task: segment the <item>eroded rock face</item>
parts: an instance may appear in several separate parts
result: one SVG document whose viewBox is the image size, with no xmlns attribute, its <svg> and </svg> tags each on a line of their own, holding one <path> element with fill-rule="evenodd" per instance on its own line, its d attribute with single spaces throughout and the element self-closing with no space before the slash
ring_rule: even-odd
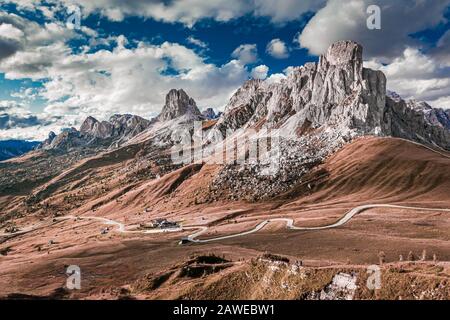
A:
<svg viewBox="0 0 450 320">
<path fill-rule="evenodd" d="M 189 122 L 206 119 L 198 109 L 194 100 L 188 96 L 184 90 L 171 89 L 166 96 L 166 102 L 161 113 L 157 118 L 150 120 L 145 119 L 139 116 L 127 114 L 119 115 L 114 115 L 107 121 L 99 121 L 91 116 L 87 117 L 80 127 L 79 131 L 73 128 L 54 137 L 48 139 L 37 148 L 39 149 L 58 149 L 65 150 L 82 147 L 117 147 L 149 128 L 153 124 L 159 121 L 168 123 L 168 125 L 172 125 L 170 121 L 179 118 L 180 121 Z M 174 130 L 177 126 L 173 124 Z"/>
<path fill-rule="evenodd" d="M 126 140 L 140 133 L 149 127 L 151 123 L 151 121 L 135 115 L 126 114 L 124 115 L 113 115 L 109 120 L 113 128 L 113 137 L 119 137 L 122 139 Z"/>
<path fill-rule="evenodd" d="M 303 66 L 294 68 L 285 79 L 278 83 L 256 80 L 247 81 L 234 95 L 226 107 L 225 112 L 208 134 L 207 139 L 214 145 L 225 137 L 242 141 L 242 137 L 249 132 L 244 129 L 254 129 L 251 134 L 263 143 L 266 136 L 283 138 L 271 146 L 278 146 L 274 152 L 268 152 L 268 156 L 258 161 L 250 161 L 244 165 L 237 165 L 232 161 L 227 163 L 210 186 L 212 200 L 223 198 L 234 200 L 243 199 L 254 201 L 271 198 L 285 192 L 305 179 L 306 174 L 354 137 L 366 135 L 374 135 L 399 137 L 431 145 L 437 145 L 450 150 L 450 125 L 448 112 L 431 108 L 428 104 L 403 101 L 399 95 L 386 96 L 386 78 L 382 72 L 363 68 L 362 47 L 354 42 L 344 41 L 332 45 L 317 63 L 308 63 Z M 277 163 L 268 176 L 266 168 Z"/>
<path fill-rule="evenodd" d="M 51 149 L 68 150 L 74 148 L 80 147 L 85 145 L 85 141 L 78 130 L 74 128 L 70 128 L 65 130 L 54 138 L 48 146 L 42 147 L 45 149 Z"/>
<path fill-rule="evenodd" d="M 392 94 L 387 97 L 385 116 L 385 131 L 387 135 L 415 141 L 426 144 L 438 146 L 450 151 L 450 110 L 445 110 L 433 108 L 424 102 L 419 102 L 414 100 L 406 101 L 396 94 Z"/>
<path fill-rule="evenodd" d="M 357 43 L 350 41 L 340 41 L 330 46 L 326 53 L 320 57 L 318 63 L 308 63 L 303 66 L 293 68 L 287 78 L 278 83 L 256 80 L 247 81 L 233 96 L 226 107 L 223 115 L 209 134 L 209 140 L 216 140 L 242 128 L 264 128 L 278 129 L 279 134 L 286 137 L 297 137 L 307 130 L 318 129 L 337 132 L 345 139 L 360 135 L 370 134 L 399 137 L 450 149 L 450 111 L 435 109 L 424 103 L 412 101 L 405 101 L 398 95 L 386 92 L 386 76 L 380 71 L 363 68 L 363 48 Z"/>
<path fill-rule="evenodd" d="M 379 133 L 381 129 L 386 92 L 386 79 L 383 73 L 363 68 L 362 54 L 363 50 L 359 44 L 349 41 L 342 41 L 332 45 L 325 55 L 321 56 L 318 63 L 308 63 L 303 66 L 294 68 L 287 78 L 279 83 L 269 83 L 258 80 L 250 80 L 234 94 L 226 108 L 223 116 L 216 125 L 216 129 L 222 132 L 263 123 L 267 128 L 278 128 L 294 115 L 299 123 L 308 122 L 314 128 L 325 126 L 337 128 L 345 133 L 352 130 L 364 133 Z M 281 134 L 288 136 L 294 136 L 297 128 L 292 127 Z"/>
<path fill-rule="evenodd" d="M 129 138 L 145 130 L 150 125 L 150 121 L 138 116 L 129 114 L 121 115 L 112 115 L 109 121 L 103 121 L 101 122 L 90 116 L 83 123 L 80 128 L 81 135 L 88 137 L 103 139 L 118 138 L 116 137 L 125 138 Z"/>
<path fill-rule="evenodd" d="M 163 121 L 168 121 L 186 115 L 190 115 L 196 117 L 200 117 L 202 116 L 199 110 L 196 105 L 194 99 L 190 98 L 187 94 L 183 89 L 176 90 L 172 88 L 166 96 L 166 101 L 161 113 L 158 117 L 158 120 Z"/>
<path fill-rule="evenodd" d="M 110 122 L 104 121 L 100 122 L 94 118 L 90 116 L 83 121 L 83 123 L 80 128 L 80 133 L 85 136 L 89 136 L 102 139 L 106 139 L 112 137 L 113 133 L 113 126 Z"/>
<path fill-rule="evenodd" d="M 36 149 L 44 149 L 49 147 L 52 142 L 56 137 L 57 135 L 52 131 L 50 131 L 50 132 L 47 139 L 42 142 L 41 144 L 36 147 Z"/>
</svg>

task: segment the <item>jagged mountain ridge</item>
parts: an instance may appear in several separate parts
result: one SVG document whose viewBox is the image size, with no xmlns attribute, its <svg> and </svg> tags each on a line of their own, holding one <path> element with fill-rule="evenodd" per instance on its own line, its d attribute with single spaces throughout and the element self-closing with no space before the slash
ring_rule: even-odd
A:
<svg viewBox="0 0 450 320">
<path fill-rule="evenodd" d="M 346 140 L 362 135 L 375 135 L 400 137 L 450 150 L 450 111 L 435 109 L 427 104 L 404 100 L 386 91 L 386 78 L 382 72 L 369 69 L 363 67 L 363 47 L 353 41 L 341 41 L 332 45 L 317 63 L 310 63 L 294 68 L 287 78 L 278 83 L 271 83 L 260 80 L 250 80 L 237 90 L 226 106 L 223 114 L 215 115 L 214 110 L 208 109 L 201 113 L 197 107 L 196 102 L 182 89 L 172 89 L 166 96 L 165 103 L 160 114 L 152 120 L 130 115 L 115 115 L 108 121 L 99 121 L 90 116 L 85 120 L 79 131 L 73 128 L 66 131 L 57 136 L 51 135 L 40 147 L 44 149 L 61 149 L 74 148 L 89 145 L 98 145 L 119 146 L 124 142 L 133 141 L 135 136 L 144 137 L 139 141 L 153 137 L 155 132 L 164 128 L 165 140 L 176 140 L 170 132 L 177 131 L 179 123 L 217 119 L 216 123 L 205 131 L 209 142 L 225 137 L 227 133 L 242 129 L 258 127 L 276 129 L 280 135 L 292 138 L 298 137 L 302 132 L 320 129 L 333 131 Z"/>
<path fill-rule="evenodd" d="M 432 107 L 425 102 L 419 102 L 415 100 L 404 101 L 398 94 L 389 92 L 386 101 L 386 118 L 389 123 L 390 130 L 387 135 L 389 135 L 435 146 L 450 150 L 450 111 Z"/>
<path fill-rule="evenodd" d="M 47 138 L 39 147 L 39 149 L 54 149 L 67 150 L 73 148 L 90 146 L 97 147 L 103 147 L 108 146 L 117 147 L 148 129 L 154 124 L 163 122 L 167 122 L 182 117 L 187 122 L 206 119 L 197 108 L 195 100 L 188 96 L 184 90 L 171 89 L 166 96 L 166 102 L 159 116 L 150 120 L 145 119 L 139 116 L 127 114 L 122 115 L 118 114 L 114 115 L 107 121 L 99 121 L 91 116 L 87 117 L 81 125 L 79 130 L 72 128 L 65 130 L 60 134 L 56 136 L 52 131 Z M 211 114 L 209 111 L 208 115 L 215 117 L 215 113 Z"/>
<path fill-rule="evenodd" d="M 341 41 L 332 45 L 325 54 L 320 57 L 318 63 L 308 63 L 303 66 L 294 68 L 287 78 L 278 83 L 271 83 L 259 80 L 251 80 L 245 83 L 233 96 L 225 108 L 225 112 L 211 131 L 209 138 L 213 141 L 218 135 L 224 137 L 226 132 L 255 127 L 276 129 L 280 135 L 294 138 L 306 129 L 322 129 L 337 132 L 344 138 L 350 138 L 361 135 L 373 135 L 398 137 L 444 148 L 450 150 L 450 110 L 433 109 L 429 104 L 412 101 L 405 101 L 398 96 L 394 100 L 386 91 L 386 77 L 382 72 L 364 68 L 362 57 L 363 49 L 361 45 L 351 41 Z"/>
<path fill-rule="evenodd" d="M 279 83 L 270 83 L 258 80 L 251 80 L 238 90 L 227 105 L 223 116 L 214 128 L 224 133 L 225 129 L 234 130 L 243 127 L 249 127 L 262 122 L 264 127 L 271 128 L 283 128 L 281 134 L 294 137 L 297 129 L 307 121 L 311 127 L 316 128 L 326 125 L 344 131 L 356 130 L 362 133 L 377 134 L 381 131 L 383 110 L 385 105 L 386 79 L 382 72 L 363 68 L 362 53 L 362 47 L 354 42 L 344 41 L 333 44 L 328 50 L 326 54 L 320 57 L 318 63 L 308 63 L 303 66 L 294 68 L 287 78 Z"/>
<path fill-rule="evenodd" d="M 67 150 L 73 148 L 77 148 L 89 146 L 99 147 L 111 145 L 114 142 L 117 146 L 120 141 L 127 140 L 132 137 L 145 130 L 150 125 L 151 121 L 135 115 L 125 114 L 123 115 L 114 115 L 107 121 L 99 121 L 91 116 L 87 117 L 82 124 L 79 130 L 72 128 L 67 129 L 58 135 L 55 135 L 54 132 L 50 132 L 49 136 L 37 149 L 54 149 Z"/>
</svg>

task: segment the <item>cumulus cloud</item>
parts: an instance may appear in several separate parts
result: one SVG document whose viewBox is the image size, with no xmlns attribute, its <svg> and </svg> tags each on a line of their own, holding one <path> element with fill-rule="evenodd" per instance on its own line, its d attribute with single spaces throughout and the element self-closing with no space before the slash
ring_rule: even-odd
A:
<svg viewBox="0 0 450 320">
<path fill-rule="evenodd" d="M 15 54 L 21 47 L 21 46 L 20 42 L 11 39 L 0 37 L 0 61 L 5 58 L 9 57 Z"/>
<path fill-rule="evenodd" d="M 398 93 L 404 98 L 409 99 L 413 98 L 426 101 L 435 107 L 450 108 L 450 104 L 447 103 L 450 101 L 450 70 L 443 65 L 438 63 L 431 57 L 422 53 L 417 48 L 407 48 L 400 57 L 396 58 L 389 64 L 385 65 L 376 60 L 371 60 L 364 63 L 366 67 L 383 71 L 386 75 L 388 80 L 387 85 L 389 89 Z"/>
<path fill-rule="evenodd" d="M 258 79 L 263 80 L 267 78 L 269 69 L 266 65 L 261 65 L 254 67 L 251 72 L 251 75 L 253 79 Z"/>
<path fill-rule="evenodd" d="M 232 0 L 182 0 L 162 1 L 150 0 L 128 1 L 106 0 L 2 0 L 6 2 L 12 2 L 25 9 L 33 10 L 40 10 L 46 17 L 53 17 L 55 12 L 71 5 L 76 5 L 80 7 L 84 16 L 97 13 L 113 21 L 121 21 L 128 16 L 137 16 L 171 23 L 180 22 L 189 27 L 204 19 L 212 19 L 216 21 L 224 22 L 247 15 L 252 15 L 256 17 L 267 17 L 274 23 L 283 23 L 299 19 L 304 13 L 316 10 L 322 6 L 325 0 L 286 0 L 282 1 L 274 0 L 256 0 L 252 1 Z M 46 2 L 53 6 L 45 6 Z"/>
<path fill-rule="evenodd" d="M 290 66 L 288 67 L 283 70 L 283 72 L 285 75 L 289 75 L 294 69 L 296 67 Z"/>
<path fill-rule="evenodd" d="M 0 37 L 6 38 L 8 39 L 19 40 L 24 36 L 23 31 L 15 27 L 11 24 L 7 23 L 3 23 L 1 24 L 0 25 Z"/>
<path fill-rule="evenodd" d="M 164 95 L 172 88 L 184 88 L 190 95 L 196 99 L 199 105 L 207 105 L 219 108 L 224 105 L 231 94 L 248 76 L 248 72 L 240 62 L 233 60 L 221 66 L 217 66 L 206 62 L 192 50 L 178 44 L 166 42 L 160 45 L 152 45 L 140 42 L 136 47 L 127 48 L 119 44 L 111 51 L 104 50 L 89 54 L 68 55 L 55 61 L 45 72 L 51 77 L 44 85 L 42 96 L 50 101 L 45 111 L 61 114 L 73 112 L 82 112 L 103 117 L 112 113 L 118 113 L 129 112 L 148 117 L 160 111 L 164 101 Z M 11 73 L 18 73 L 11 68 Z"/>
<path fill-rule="evenodd" d="M 324 53 L 330 44 L 339 40 L 353 40 L 361 43 L 364 47 L 366 57 L 381 59 L 385 62 L 389 62 L 394 58 L 402 54 L 406 47 L 415 47 L 419 46 L 418 40 L 414 40 L 410 35 L 414 33 L 436 25 L 444 20 L 443 13 L 450 4 L 450 0 L 434 1 L 419 1 L 399 0 L 395 1 L 383 0 L 350 0 L 346 1 L 334 0 L 329 0 L 326 5 L 316 13 L 299 35 L 297 40 L 302 47 L 308 49 L 310 53 L 316 55 Z M 381 30 L 368 30 L 367 25 L 367 19 L 369 15 L 366 11 L 369 5 L 378 5 L 381 9 Z"/>
<path fill-rule="evenodd" d="M 257 61 L 258 59 L 257 45 L 255 44 L 242 44 L 233 51 L 231 56 L 237 59 L 244 64 L 251 64 Z"/>
<path fill-rule="evenodd" d="M 11 97 L 20 99 L 21 100 L 27 102 L 35 101 L 39 94 L 39 90 L 35 88 L 21 88 L 19 91 L 11 93 Z"/>
<path fill-rule="evenodd" d="M 283 80 L 286 79 L 286 75 L 282 73 L 277 73 L 270 75 L 265 81 L 268 83 L 279 83 Z"/>
<path fill-rule="evenodd" d="M 64 42 L 77 36 L 77 34 L 57 23 L 46 23 L 42 25 L 19 16 L 2 11 L 0 11 L 0 65 L 9 62 L 14 64 L 14 61 L 20 60 L 27 61 L 23 66 L 27 72 L 33 70 L 38 73 L 40 66 L 50 63 L 54 56 L 60 55 L 69 49 L 64 45 Z M 16 70 L 19 74 L 22 70 Z"/>
<path fill-rule="evenodd" d="M 266 51 L 269 54 L 273 57 L 277 59 L 284 59 L 289 57 L 289 51 L 285 43 L 279 39 L 277 38 L 272 40 L 267 44 Z"/>
<path fill-rule="evenodd" d="M 44 112 L 60 116 L 77 115 L 83 116 L 92 115 L 105 119 L 114 113 L 132 113 L 147 117 L 157 114 L 162 108 L 165 94 L 172 88 L 184 88 L 197 102 L 200 106 L 210 106 L 220 109 L 236 89 L 250 76 L 242 61 L 232 60 L 219 66 L 207 62 L 193 50 L 179 44 L 166 42 L 159 45 L 154 45 L 144 42 L 130 44 L 124 35 L 115 37 L 116 46 L 109 50 L 101 50 L 90 53 L 85 51 L 75 54 L 66 43 L 73 35 L 56 24 L 46 24 L 41 26 L 18 16 L 1 13 L 0 17 L 13 23 L 24 34 L 20 41 L 24 47 L 12 55 L 0 61 L 0 72 L 4 72 L 6 79 L 30 79 L 43 81 L 43 87 L 37 92 L 24 91 L 13 93 L 14 97 L 29 100 L 38 96 L 49 101 Z M 244 60 L 250 57 L 244 49 L 240 55 Z"/>
<path fill-rule="evenodd" d="M 60 117 L 46 113 L 36 114 L 31 113 L 25 104 L 15 101 L 5 100 L 7 101 L 0 101 L 0 140 L 9 139 L 34 140 L 44 140 L 50 131 L 59 132 L 62 127 L 68 127 L 74 125 L 78 125 L 80 121 L 79 117 L 74 116 L 64 117 Z"/>
</svg>

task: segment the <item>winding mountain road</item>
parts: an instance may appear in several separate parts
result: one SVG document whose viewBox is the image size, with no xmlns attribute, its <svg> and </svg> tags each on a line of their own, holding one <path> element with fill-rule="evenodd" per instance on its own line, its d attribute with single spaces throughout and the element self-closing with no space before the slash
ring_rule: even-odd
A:
<svg viewBox="0 0 450 320">
<path fill-rule="evenodd" d="M 349 211 L 335 223 L 329 225 L 313 227 L 296 227 L 292 218 L 274 218 L 262 221 L 257 226 L 250 230 L 234 234 L 212 238 L 202 239 L 197 238 L 208 231 L 210 227 L 204 226 L 188 226 L 176 228 L 157 229 L 147 230 L 127 230 L 124 224 L 107 218 L 91 216 L 72 216 L 72 215 L 54 218 L 54 221 L 77 220 L 92 220 L 100 222 L 106 225 L 111 225 L 117 227 L 116 231 L 120 233 L 131 234 L 154 234 L 170 232 L 179 232 L 187 230 L 199 230 L 183 239 L 182 242 L 204 243 L 223 240 L 248 235 L 259 231 L 271 222 L 286 222 L 286 229 L 303 231 L 322 230 L 334 228 L 344 225 L 356 215 L 365 210 L 373 208 L 390 208 L 433 211 L 450 212 L 450 209 L 431 208 L 406 206 L 386 204 L 368 204 L 355 207 Z M 44 222 L 30 226 L 13 233 L 0 233 L 0 237 L 13 237 L 28 233 L 44 226 L 49 226 L 49 222 Z M 393 138 L 415 144 L 425 148 L 450 160 L 450 155 L 444 150 L 440 148 L 443 152 L 439 151 L 421 143 L 401 138 Z"/>
<path fill-rule="evenodd" d="M 257 226 L 250 230 L 234 234 L 204 239 L 197 239 L 210 229 L 206 226 L 188 226 L 176 228 L 157 229 L 147 230 L 127 230 L 125 224 L 107 218 L 91 216 L 67 216 L 54 218 L 54 221 L 79 220 L 92 220 L 100 222 L 106 225 L 115 226 L 117 232 L 127 234 L 154 234 L 170 232 L 179 232 L 189 230 L 199 230 L 194 233 L 182 239 L 182 243 L 205 243 L 224 240 L 248 235 L 259 231 L 269 224 L 275 222 L 285 222 L 287 229 L 291 230 L 304 231 L 322 230 L 335 228 L 343 225 L 352 219 L 356 215 L 365 210 L 375 208 L 389 208 L 432 211 L 450 212 L 450 209 L 445 209 L 407 206 L 384 204 L 369 204 L 355 207 L 349 211 L 335 223 L 327 225 L 314 227 L 295 227 L 293 219 L 280 217 L 265 220 L 259 223 Z M 12 237 L 28 233 L 49 224 L 44 222 L 33 226 L 31 226 L 14 233 L 0 233 L 0 237 Z"/>
<path fill-rule="evenodd" d="M 450 212 L 450 209 L 427 208 L 384 204 L 370 204 L 366 205 L 362 205 L 354 208 L 349 211 L 335 223 L 329 225 L 314 227 L 298 227 L 294 226 L 294 221 L 290 218 L 275 218 L 262 221 L 253 229 L 243 232 L 235 234 L 205 239 L 196 239 L 207 231 L 208 227 L 196 227 L 201 229 L 201 230 L 187 237 L 185 240 L 196 243 L 204 243 L 223 240 L 248 235 L 259 231 L 271 222 L 286 222 L 286 229 L 303 231 L 322 230 L 334 228 L 341 226 L 348 222 L 356 215 L 365 210 L 375 208 L 389 208 L 406 209 L 415 210 L 438 211 Z"/>
<path fill-rule="evenodd" d="M 125 225 L 123 223 L 113 220 L 101 217 L 89 216 L 75 216 L 69 215 L 67 216 L 57 217 L 52 220 L 57 221 L 61 221 L 72 220 L 76 221 L 81 220 L 92 220 L 100 222 L 106 225 L 116 226 L 116 231 L 120 233 L 131 234 L 151 234 L 171 232 L 179 232 L 184 230 L 181 227 L 177 228 L 156 229 L 148 230 L 127 230 Z M 50 224 L 44 222 L 33 226 L 27 227 L 23 229 L 13 233 L 0 233 L 0 237 L 10 237 L 25 234 L 40 228 L 44 226 L 49 226 Z"/>
</svg>

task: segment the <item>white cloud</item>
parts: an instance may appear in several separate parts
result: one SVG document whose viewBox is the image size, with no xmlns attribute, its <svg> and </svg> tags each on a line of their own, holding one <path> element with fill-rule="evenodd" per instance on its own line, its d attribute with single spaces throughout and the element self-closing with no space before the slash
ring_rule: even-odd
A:
<svg viewBox="0 0 450 320">
<path fill-rule="evenodd" d="M 26 102 L 38 96 L 48 101 L 43 114 L 50 114 L 61 118 L 70 119 L 76 116 L 77 121 L 90 114 L 104 120 L 114 113 L 133 113 L 149 118 L 160 111 L 164 103 L 165 94 L 172 88 L 184 88 L 197 102 L 200 107 L 205 106 L 221 109 L 235 90 L 249 77 L 249 71 L 241 61 L 233 60 L 218 66 L 207 62 L 193 50 L 179 44 L 166 42 L 156 46 L 145 42 L 129 42 L 124 35 L 106 39 L 97 38 L 93 40 L 117 45 L 113 49 L 91 52 L 88 47 L 75 54 L 66 43 L 78 35 L 54 22 L 41 25 L 15 15 L 0 12 L 0 21 L 6 21 L 23 32 L 18 46 L 0 61 L 0 72 L 4 73 L 6 79 L 30 79 L 43 81 L 43 88 L 33 92 L 22 90 L 12 94 Z M 9 130 L 16 130 L 16 136 L 22 129 L 10 127 Z M 59 125 L 65 124 L 64 120 L 58 121 Z M 36 136 L 42 133 L 37 129 Z"/>
<path fill-rule="evenodd" d="M 242 44 L 233 51 L 231 56 L 237 59 L 244 64 L 251 64 L 257 61 L 258 59 L 257 45 L 255 44 Z"/>
<path fill-rule="evenodd" d="M 24 104 L 22 103 L 11 100 L 0 100 L 0 114 L 10 113 L 21 114 L 26 114 L 28 113 L 24 106 Z"/>
<path fill-rule="evenodd" d="M 293 71 L 295 67 L 294 66 L 290 66 L 286 68 L 283 70 L 283 73 L 287 76 Z"/>
<path fill-rule="evenodd" d="M 0 63 L 4 63 L 5 59 L 9 58 L 9 60 L 18 58 L 14 54 L 19 53 L 23 54 L 22 58 L 26 59 L 30 58 L 28 66 L 32 68 L 33 60 L 38 60 L 49 59 L 49 56 L 54 56 L 62 53 L 56 51 L 48 52 L 49 45 L 53 45 L 52 49 L 60 49 L 64 47 L 64 43 L 69 40 L 79 36 L 74 32 L 57 23 L 52 22 L 41 25 L 11 13 L 0 11 Z M 67 50 L 66 46 L 63 50 Z M 37 58 L 40 55 L 41 59 Z"/>
<path fill-rule="evenodd" d="M 86 114 L 102 114 L 128 112 L 147 116 L 159 112 L 163 104 L 165 94 L 172 88 L 184 88 L 190 95 L 196 99 L 199 105 L 208 105 L 218 108 L 225 104 L 229 96 L 244 80 L 248 75 L 247 71 L 242 64 L 233 60 L 221 67 L 206 63 L 194 51 L 178 44 L 166 42 L 158 46 L 140 43 L 134 48 L 129 48 L 119 45 L 111 51 L 102 50 L 91 54 L 69 55 L 46 70 L 51 74 L 51 80 L 44 84 L 43 96 L 50 101 L 47 111 L 66 113 L 75 108 L 83 110 Z M 65 96 L 70 98 L 61 102 Z"/>
<path fill-rule="evenodd" d="M 35 100 L 38 96 L 39 94 L 39 90 L 35 88 L 21 88 L 20 91 L 15 92 L 11 93 L 11 97 L 20 99 L 20 100 L 28 102 Z"/>
<path fill-rule="evenodd" d="M 0 25 L 0 37 L 7 38 L 7 39 L 20 40 L 23 36 L 24 35 L 22 31 L 11 24 L 5 23 L 1 24 Z"/>
<path fill-rule="evenodd" d="M 190 43 L 201 48 L 205 49 L 209 48 L 208 47 L 207 43 L 203 42 L 203 41 L 192 36 L 189 36 L 186 40 Z"/>
<path fill-rule="evenodd" d="M 127 38 L 123 35 L 119 35 L 116 39 L 117 46 L 117 50 L 120 50 L 125 48 L 125 46 L 129 43 Z"/>
<path fill-rule="evenodd" d="M 286 75 L 281 73 L 277 73 L 270 75 L 265 81 L 268 83 L 279 83 L 283 80 L 286 79 Z"/>
<path fill-rule="evenodd" d="M 81 118 L 77 116 L 69 116 L 61 117 L 46 113 L 42 113 L 37 115 L 30 112 L 27 105 L 14 101 L 0 101 L 0 140 L 9 139 L 34 140 L 44 140 L 50 131 L 59 132 L 61 128 L 77 125 L 81 122 Z"/>
<path fill-rule="evenodd" d="M 267 78 L 269 69 L 266 65 L 261 65 L 254 67 L 251 72 L 251 75 L 253 79 L 258 79 L 263 80 Z"/>
<path fill-rule="evenodd" d="M 277 59 L 284 59 L 289 57 L 289 51 L 285 43 L 279 39 L 277 38 L 272 40 L 267 44 L 266 51 L 269 54 L 273 57 Z"/>
<path fill-rule="evenodd" d="M 190 27 L 204 19 L 212 19 L 216 21 L 224 22 L 250 14 L 256 17 L 268 17 L 273 23 L 282 23 L 299 19 L 305 12 L 314 11 L 322 6 L 325 0 L 286 0 L 282 1 L 274 0 L 256 0 L 252 1 L 232 0 L 185 0 L 161 1 L 149 0 L 129 1 L 107 0 L 45 0 L 4 0 L 2 1 L 15 3 L 25 9 L 32 10 L 40 10 L 46 17 L 53 17 L 56 11 L 60 11 L 72 4 L 82 8 L 83 17 L 97 13 L 113 21 L 120 21 L 129 16 L 137 16 L 171 23 L 180 22 Z M 45 2 L 52 3 L 52 7 L 44 6 Z"/>
<path fill-rule="evenodd" d="M 324 8 L 320 9 L 308 23 L 299 35 L 298 41 L 303 48 L 307 48 L 309 52 L 316 55 L 324 53 L 330 44 L 339 40 L 353 40 L 361 43 L 364 47 L 366 57 L 383 59 L 384 62 L 389 62 L 394 58 L 402 54 L 406 47 L 418 47 L 420 43 L 409 36 L 414 33 L 433 26 L 444 20 L 443 14 L 446 7 L 450 4 L 450 0 L 434 1 L 419 1 L 399 0 L 395 1 L 381 0 L 350 0 L 346 1 L 334 0 L 329 0 Z M 368 30 L 367 25 L 368 14 L 366 12 L 368 5 L 378 5 L 381 9 L 381 30 Z"/>
<path fill-rule="evenodd" d="M 407 48 L 400 57 L 394 59 L 391 64 L 383 65 L 380 61 L 372 60 L 365 62 L 365 67 L 383 71 L 387 77 L 387 88 L 396 92 L 404 98 L 409 99 L 414 98 L 426 101 L 436 107 L 450 108 L 450 105 L 443 105 L 450 100 L 450 70 L 436 61 L 431 57 L 422 53 L 417 49 L 411 48 Z"/>
</svg>

